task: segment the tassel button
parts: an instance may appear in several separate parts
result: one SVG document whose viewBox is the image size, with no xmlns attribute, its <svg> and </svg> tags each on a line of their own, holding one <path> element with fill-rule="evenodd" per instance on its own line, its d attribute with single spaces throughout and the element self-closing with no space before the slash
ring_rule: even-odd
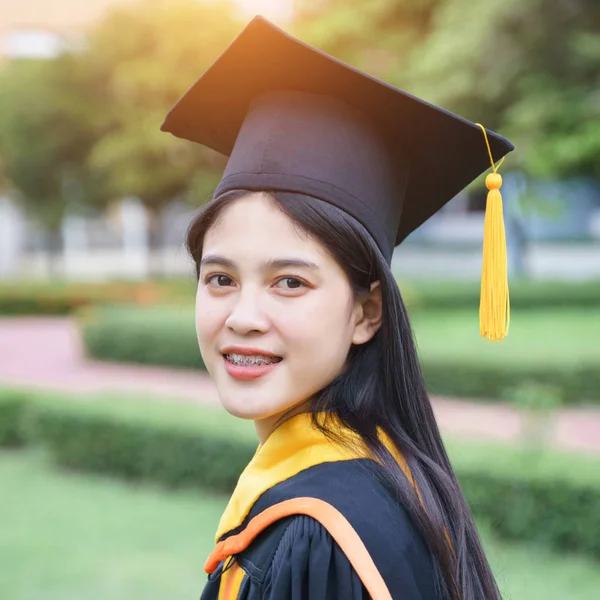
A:
<svg viewBox="0 0 600 600">
<path fill-rule="evenodd" d="M 488 190 L 499 190 L 502 185 L 502 176 L 498 173 L 489 173 L 486 178 L 486 186 Z"/>
</svg>

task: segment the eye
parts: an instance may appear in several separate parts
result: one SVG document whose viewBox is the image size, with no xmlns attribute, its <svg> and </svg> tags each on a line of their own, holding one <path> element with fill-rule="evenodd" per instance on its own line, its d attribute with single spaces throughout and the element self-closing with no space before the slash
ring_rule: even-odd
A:
<svg viewBox="0 0 600 600">
<path fill-rule="evenodd" d="M 228 276 L 221 274 L 214 274 L 204 278 L 204 283 L 207 284 L 211 282 L 215 277 L 217 282 L 215 287 L 228 287 L 233 282 Z"/>
<path fill-rule="evenodd" d="M 285 289 L 298 289 L 303 286 L 306 287 L 305 283 L 299 279 L 294 277 L 283 277 L 276 283 L 279 283 L 283 281 L 286 281 L 292 285 L 288 286 L 290 287 L 286 286 Z"/>
</svg>

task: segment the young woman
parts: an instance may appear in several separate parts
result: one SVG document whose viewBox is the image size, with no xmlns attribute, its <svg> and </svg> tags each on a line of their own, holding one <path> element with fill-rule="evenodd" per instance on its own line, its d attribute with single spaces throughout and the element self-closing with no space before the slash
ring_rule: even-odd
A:
<svg viewBox="0 0 600 600">
<path fill-rule="evenodd" d="M 279 600 L 356 600 L 364 598 L 414 600 L 490 600 L 501 598 L 469 510 L 446 454 L 422 377 L 407 314 L 389 264 L 394 247 L 488 166 L 481 131 L 473 124 L 371 78 L 289 36 L 261 18 L 256 18 L 170 112 L 162 128 L 231 156 L 213 198 L 190 225 L 187 242 L 198 276 L 196 327 L 201 354 L 227 412 L 254 421 L 260 446 L 242 475 L 218 527 L 215 550 L 205 564 L 209 577 L 202 599 Z M 491 151 L 497 159 L 513 149 L 510 143 L 489 131 Z"/>
</svg>

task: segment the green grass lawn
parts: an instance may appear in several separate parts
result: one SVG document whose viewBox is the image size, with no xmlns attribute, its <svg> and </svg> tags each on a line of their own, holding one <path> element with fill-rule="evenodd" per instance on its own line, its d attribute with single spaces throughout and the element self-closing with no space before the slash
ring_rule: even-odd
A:
<svg viewBox="0 0 600 600">
<path fill-rule="evenodd" d="M 129 485 L 111 480 L 60 471 L 50 465 L 39 452 L 27 451 L 12 452 L 2 451 L 0 455 L 0 479 L 2 486 L 0 497 L 0 598 L 14 600 L 165 600 L 198 598 L 204 583 L 203 563 L 212 546 L 212 537 L 226 499 L 192 492 L 169 493 L 151 485 Z M 600 587 L 600 569 L 598 564 L 581 557 L 556 555 L 532 546 L 498 543 L 488 529 L 482 525 L 481 529 L 485 545 L 504 597 L 511 600 L 592 600 Z"/>
<path fill-rule="evenodd" d="M 587 363 L 600 364 L 600 309 L 558 309 L 534 311 L 512 311 L 508 336 L 501 343 L 491 343 L 480 337 L 478 307 L 473 310 L 434 311 L 416 311 L 411 317 L 420 354 L 425 359 L 446 359 L 450 356 L 457 361 L 463 359 L 480 363 L 525 364 L 542 366 Z"/>
<path fill-rule="evenodd" d="M 146 484 L 142 487 L 104 479 L 57 471 L 37 455 L 29 452 L 0 452 L 0 479 L 2 486 L 0 497 L 1 532 L 0 537 L 0 598 L 8 600 L 157 600 L 194 599 L 199 597 L 205 578 L 203 563 L 212 548 L 212 538 L 226 499 L 190 492 L 171 494 Z"/>
</svg>

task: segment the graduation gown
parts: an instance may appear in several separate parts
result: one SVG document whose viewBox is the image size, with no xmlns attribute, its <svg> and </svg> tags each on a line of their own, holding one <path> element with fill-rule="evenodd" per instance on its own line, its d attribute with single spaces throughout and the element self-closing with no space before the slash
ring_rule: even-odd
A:
<svg viewBox="0 0 600 600">
<path fill-rule="evenodd" d="M 312 426 L 309 414 L 300 414 L 285 422 L 271 434 L 244 471 L 222 518 L 216 536 L 217 547 L 204 567 L 210 573 L 201 600 L 359 600 L 372 597 L 365 586 L 365 572 L 370 564 L 389 592 L 388 598 L 407 600 L 443 600 L 436 592 L 432 557 L 409 515 L 388 490 L 373 475 L 368 463 L 372 459 L 356 445 L 350 450 L 332 442 Z M 410 473 L 400 455 L 387 444 L 410 479 Z M 325 513 L 339 520 L 335 527 L 324 517 Z"/>
</svg>

